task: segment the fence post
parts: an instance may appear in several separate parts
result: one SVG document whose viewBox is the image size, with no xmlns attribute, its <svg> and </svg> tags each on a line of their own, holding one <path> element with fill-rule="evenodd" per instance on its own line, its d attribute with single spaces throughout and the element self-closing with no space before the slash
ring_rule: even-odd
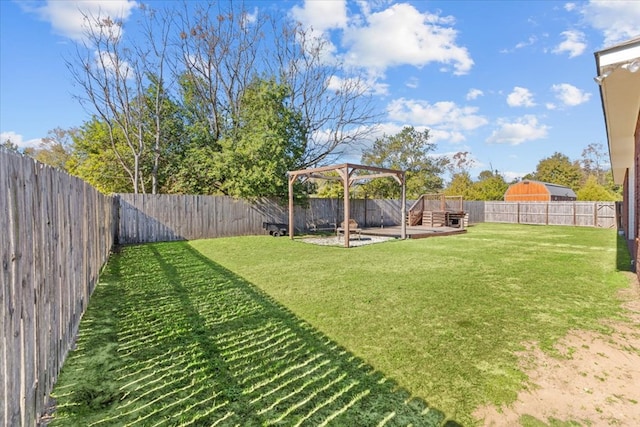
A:
<svg viewBox="0 0 640 427">
<path fill-rule="evenodd" d="M 598 226 L 598 212 L 597 214 L 598 209 L 597 202 L 594 202 L 593 206 L 594 212 L 594 221 L 593 226 L 596 227 Z"/>
<path fill-rule="evenodd" d="M 548 201 L 545 205 L 546 209 L 544 210 L 546 211 L 545 218 L 545 225 L 549 225 L 549 203 Z"/>
<path fill-rule="evenodd" d="M 113 208 L 112 219 L 113 223 L 112 225 L 113 245 L 115 246 L 119 245 L 120 223 L 120 214 L 121 202 L 119 194 L 114 194 L 113 199 L 113 205 L 112 210 Z"/>
</svg>

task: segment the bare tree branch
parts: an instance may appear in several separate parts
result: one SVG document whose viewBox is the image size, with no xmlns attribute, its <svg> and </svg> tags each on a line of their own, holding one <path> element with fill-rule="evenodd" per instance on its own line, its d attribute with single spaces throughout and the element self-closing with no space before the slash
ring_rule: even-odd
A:
<svg viewBox="0 0 640 427">
<path fill-rule="evenodd" d="M 140 175 L 140 160 L 144 147 L 139 117 L 132 109 L 134 97 L 142 94 L 140 70 L 135 68 L 139 63 L 122 44 L 122 24 L 109 18 L 84 14 L 85 26 L 84 39 L 80 46 L 76 46 L 76 57 L 74 61 L 66 61 L 72 76 L 84 92 L 79 98 L 84 106 L 106 123 L 112 148 L 119 162 L 131 180 L 135 193 L 139 193 Z M 133 166 L 129 165 L 123 152 L 118 145 L 120 132 L 134 162 Z"/>
<path fill-rule="evenodd" d="M 276 43 L 273 58 L 272 71 L 282 78 L 292 89 L 292 102 L 295 108 L 302 112 L 308 131 L 308 144 L 302 167 L 308 167 L 331 161 L 344 154 L 344 150 L 355 144 L 363 143 L 371 138 L 380 115 L 375 112 L 371 98 L 371 90 L 365 78 L 353 70 L 347 70 L 338 62 L 329 58 L 329 41 L 314 35 L 313 31 L 305 29 L 299 24 L 285 23 L 274 24 L 274 32 L 281 31 L 274 39 Z"/>
</svg>

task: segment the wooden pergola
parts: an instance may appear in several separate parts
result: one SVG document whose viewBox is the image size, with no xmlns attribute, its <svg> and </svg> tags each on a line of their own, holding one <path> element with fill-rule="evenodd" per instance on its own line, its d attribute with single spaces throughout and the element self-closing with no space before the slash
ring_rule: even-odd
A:
<svg viewBox="0 0 640 427">
<path fill-rule="evenodd" d="M 289 235 L 292 240 L 294 236 L 294 211 L 293 184 L 298 177 L 316 178 L 330 180 L 342 180 L 344 189 L 344 219 L 343 223 L 344 233 L 344 246 L 348 249 L 350 238 L 349 220 L 350 218 L 350 206 L 349 189 L 355 182 L 363 180 L 387 177 L 392 177 L 401 185 L 402 189 L 401 218 L 402 218 L 401 235 L 402 239 L 406 239 L 406 222 L 404 219 L 406 215 L 406 191 L 405 172 L 403 171 L 378 167 L 346 163 L 342 164 L 294 171 L 288 171 L 289 220 Z M 338 172 L 338 177 L 326 175 L 327 172 Z M 365 171 L 365 174 L 356 174 L 357 171 Z"/>
</svg>

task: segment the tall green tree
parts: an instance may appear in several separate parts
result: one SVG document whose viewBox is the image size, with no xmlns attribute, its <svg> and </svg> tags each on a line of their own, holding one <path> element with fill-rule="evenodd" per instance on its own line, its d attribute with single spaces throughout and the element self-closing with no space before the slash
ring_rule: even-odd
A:
<svg viewBox="0 0 640 427">
<path fill-rule="evenodd" d="M 505 192 L 508 188 L 508 185 L 502 175 L 497 171 L 485 170 L 480 173 L 477 181 L 472 186 L 467 197 L 470 200 L 503 200 Z"/>
<path fill-rule="evenodd" d="M 70 153 L 66 168 L 71 173 L 78 176 L 91 183 L 104 193 L 121 192 L 136 192 L 135 182 L 138 182 L 138 192 L 145 192 L 146 188 L 154 192 L 172 193 L 181 192 L 175 186 L 176 177 L 182 167 L 188 167 L 184 163 L 186 146 L 184 141 L 186 137 L 180 107 L 167 96 L 162 98 L 162 106 L 159 110 L 155 108 L 155 92 L 159 89 L 152 84 L 136 103 L 140 108 L 139 126 L 148 130 L 143 132 L 141 146 L 146 148 L 137 154 L 130 150 L 130 139 L 126 138 L 124 129 L 96 115 L 72 134 L 73 143 L 69 148 Z M 139 171 L 137 181 L 132 178 L 131 172 L 136 169 Z M 159 133 L 153 130 L 157 124 L 161 127 Z M 155 117 L 158 112 L 161 116 Z"/>
<path fill-rule="evenodd" d="M 604 186 L 610 193 L 614 194 L 617 200 L 622 200 L 622 192 L 623 188 L 622 185 L 616 184 L 614 180 L 612 169 L 608 169 L 605 173 Z"/>
<path fill-rule="evenodd" d="M 583 186 L 576 192 L 578 200 L 583 201 L 611 201 L 622 200 L 619 196 L 611 192 L 598 182 L 596 175 L 590 175 L 587 180 L 584 186 Z"/>
<path fill-rule="evenodd" d="M 66 63 L 80 90 L 78 97 L 97 123 L 88 123 L 79 139 L 101 127 L 100 138 L 92 148 L 89 141 L 82 141 L 74 158 L 73 169 L 84 175 L 95 173 L 94 181 L 102 182 L 101 172 L 89 165 L 110 164 L 110 174 L 117 175 L 117 184 L 103 183 L 105 188 L 122 188 L 119 177 L 124 176 L 131 182 L 131 192 L 153 192 L 251 195 L 259 182 L 265 186 L 265 194 L 273 194 L 272 169 L 262 168 L 264 176 L 259 176 L 259 167 L 247 160 L 262 149 L 248 130 L 246 102 L 252 102 L 258 108 L 266 108 L 265 115 L 275 114 L 267 102 L 248 101 L 257 75 L 287 90 L 286 109 L 294 114 L 305 140 L 302 153 L 285 153 L 283 159 L 293 159 L 296 168 L 315 166 L 343 153 L 346 148 L 370 135 L 377 120 L 368 79 L 354 71 L 353 67 L 345 67 L 330 53 L 331 43 L 288 17 L 256 14 L 242 3 L 226 0 L 217 3 L 208 2 L 173 4 L 164 10 L 154 10 L 141 3 L 138 25 L 123 30 L 122 23 L 100 14 L 86 15 L 83 38 L 76 46 L 76 57 Z M 108 153 L 101 157 L 93 149 L 103 144 L 105 134 L 109 143 Z M 177 125 L 172 105 L 178 99 L 182 124 Z M 245 180 L 238 180 L 237 174 L 243 167 Z M 272 133 L 282 133 L 282 129 L 273 124 Z M 248 141 L 253 141 L 254 148 L 249 155 Z M 255 125 L 257 115 L 250 119 Z"/>
<path fill-rule="evenodd" d="M 188 147 L 189 136 L 185 129 L 185 122 L 182 109 L 178 104 L 158 82 L 151 78 L 150 84 L 144 95 L 142 122 L 146 129 L 145 136 L 145 146 L 149 148 L 145 150 L 141 159 L 141 172 L 146 188 L 151 188 L 151 193 L 173 193 L 174 178 L 182 167 L 188 167 L 184 162 L 185 153 Z"/>
<path fill-rule="evenodd" d="M 339 156 L 352 144 L 369 137 L 379 116 L 372 103 L 372 91 L 367 78 L 357 73 L 353 67 L 345 67 L 331 52 L 331 42 L 287 17 L 256 14 L 241 2 L 222 1 L 214 4 L 202 2 L 175 12 L 181 53 L 177 61 L 184 89 L 190 104 L 199 108 L 189 108 L 200 132 L 206 131 L 210 137 L 206 145 L 208 150 L 216 151 L 215 143 L 224 137 L 239 115 L 244 92 L 256 76 L 274 80 L 288 88 L 291 108 L 300 113 L 306 129 L 307 143 L 300 164 L 301 168 L 315 166 Z"/>
<path fill-rule="evenodd" d="M 231 129 L 220 141 L 220 151 L 214 155 L 214 165 L 221 191 L 225 194 L 236 197 L 253 198 L 261 196 L 269 196 L 286 197 L 288 192 L 287 171 L 297 169 L 305 152 L 306 144 L 306 129 L 302 121 L 301 114 L 293 109 L 289 103 L 290 92 L 289 88 L 272 80 L 255 79 L 247 88 L 240 103 L 236 119 L 237 127 Z"/>
<path fill-rule="evenodd" d="M 531 179 L 566 186 L 572 188 L 575 192 L 580 188 L 582 176 L 582 171 L 580 167 L 579 162 L 570 160 L 568 156 L 556 151 L 552 156 L 540 160 L 534 173 L 525 177 L 527 179 Z"/>
<path fill-rule="evenodd" d="M 455 173 L 452 177 L 451 181 L 444 191 L 443 191 L 445 195 L 452 196 L 462 196 L 466 199 L 470 199 L 474 183 L 470 176 L 469 172 L 464 171 L 462 172 Z"/>
<path fill-rule="evenodd" d="M 371 148 L 364 151 L 362 157 L 362 164 L 406 171 L 406 184 L 407 198 L 417 198 L 423 194 L 441 191 L 443 187 L 443 180 L 441 176 L 448 161 L 445 157 L 429 154 L 436 150 L 436 144 L 429 142 L 430 137 L 428 129 L 421 132 L 410 126 L 406 126 L 400 133 L 391 136 L 385 135 L 375 140 Z M 373 180 L 363 186 L 367 195 L 378 198 L 397 198 L 401 196 L 401 188 L 394 179 L 386 178 Z"/>
<path fill-rule="evenodd" d="M 126 152 L 126 143 L 118 131 L 110 130 L 107 124 L 95 116 L 89 121 L 85 122 L 73 135 L 73 143 L 70 157 L 66 163 L 67 170 L 72 174 L 86 181 L 105 194 L 116 193 L 128 193 L 133 192 L 133 185 L 129 176 L 122 167 L 123 162 L 131 162 L 125 157 L 118 157 L 118 152 Z M 111 149 L 115 144 L 116 150 Z"/>
</svg>

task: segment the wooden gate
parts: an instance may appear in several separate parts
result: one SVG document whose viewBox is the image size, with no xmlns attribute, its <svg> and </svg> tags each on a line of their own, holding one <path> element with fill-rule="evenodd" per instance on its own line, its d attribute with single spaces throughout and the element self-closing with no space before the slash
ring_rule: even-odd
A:
<svg viewBox="0 0 640 427">
<path fill-rule="evenodd" d="M 616 217 L 615 204 L 610 202 L 608 203 L 596 203 L 596 222 L 595 226 L 599 228 L 612 228 L 616 226 Z"/>
</svg>

